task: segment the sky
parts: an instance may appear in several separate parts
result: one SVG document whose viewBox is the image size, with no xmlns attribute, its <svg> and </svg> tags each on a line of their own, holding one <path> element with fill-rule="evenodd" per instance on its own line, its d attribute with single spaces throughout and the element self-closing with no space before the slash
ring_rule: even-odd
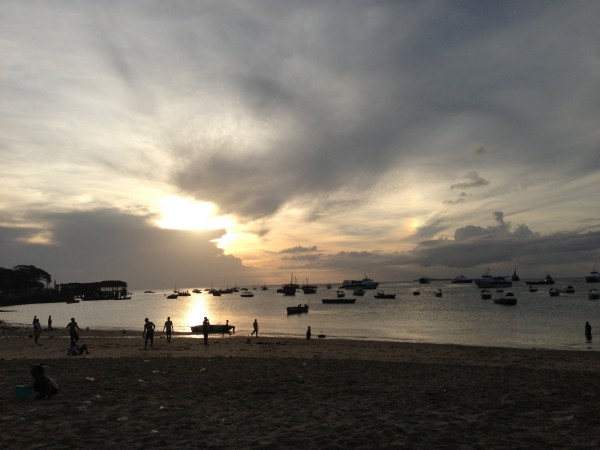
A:
<svg viewBox="0 0 600 450">
<path fill-rule="evenodd" d="M 403 281 L 425 276 L 436 278 L 512 273 L 516 268 L 521 277 L 581 277 L 600 266 L 600 2 L 594 1 L 334 1 L 290 0 L 188 1 L 4 0 L 0 5 L 0 268 L 30 263 L 47 271 L 58 283 L 120 279 L 134 289 L 275 284 L 288 282 L 335 283 L 368 275 L 378 281 Z"/>
</svg>

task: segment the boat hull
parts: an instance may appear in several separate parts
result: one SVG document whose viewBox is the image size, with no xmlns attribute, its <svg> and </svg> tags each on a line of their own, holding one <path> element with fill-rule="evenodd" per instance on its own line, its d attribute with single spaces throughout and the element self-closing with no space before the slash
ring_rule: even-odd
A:
<svg viewBox="0 0 600 450">
<path fill-rule="evenodd" d="M 322 299 L 322 303 L 327 304 L 353 304 L 356 302 L 356 298 L 330 298 L 328 299 Z"/>
<path fill-rule="evenodd" d="M 230 334 L 235 333 L 235 326 L 229 325 L 208 325 L 208 334 Z M 193 326 L 191 328 L 192 333 L 204 333 L 204 325 L 199 325 Z"/>
</svg>

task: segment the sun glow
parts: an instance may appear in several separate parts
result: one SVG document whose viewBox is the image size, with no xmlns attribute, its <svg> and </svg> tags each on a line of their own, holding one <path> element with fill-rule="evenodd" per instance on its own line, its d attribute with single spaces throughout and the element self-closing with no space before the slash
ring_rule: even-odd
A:
<svg viewBox="0 0 600 450">
<path fill-rule="evenodd" d="M 229 228 L 234 225 L 234 221 L 230 218 L 216 215 L 216 209 L 213 204 L 206 202 L 198 202 L 190 199 L 179 197 L 168 197 L 157 202 L 160 210 L 161 216 L 156 222 L 159 227 L 167 229 L 184 230 L 212 230 Z"/>
</svg>

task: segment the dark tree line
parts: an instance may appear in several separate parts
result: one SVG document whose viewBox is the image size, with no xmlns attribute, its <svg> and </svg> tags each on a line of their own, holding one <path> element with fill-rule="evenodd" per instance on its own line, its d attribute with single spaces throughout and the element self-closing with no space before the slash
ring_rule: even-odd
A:
<svg viewBox="0 0 600 450">
<path fill-rule="evenodd" d="M 10 291 L 15 290 L 47 287 L 51 282 L 51 276 L 47 272 L 32 265 L 19 265 L 11 269 L 0 268 L 0 291 Z"/>
</svg>

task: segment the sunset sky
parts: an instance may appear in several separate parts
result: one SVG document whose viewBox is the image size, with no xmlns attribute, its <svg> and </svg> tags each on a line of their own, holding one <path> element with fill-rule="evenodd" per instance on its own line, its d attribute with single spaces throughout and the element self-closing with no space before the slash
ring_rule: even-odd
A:
<svg viewBox="0 0 600 450">
<path fill-rule="evenodd" d="M 38 1 L 4 0 L 0 4 L 0 268 L 32 263 L 48 272 L 59 282 L 123 279 L 134 289 L 285 283 L 293 273 L 300 282 L 338 282 L 366 274 L 379 281 L 409 280 L 421 276 L 436 278 L 485 273 L 510 274 L 516 268 L 522 277 L 582 277 L 600 263 L 600 1 L 284 1 Z"/>
</svg>

